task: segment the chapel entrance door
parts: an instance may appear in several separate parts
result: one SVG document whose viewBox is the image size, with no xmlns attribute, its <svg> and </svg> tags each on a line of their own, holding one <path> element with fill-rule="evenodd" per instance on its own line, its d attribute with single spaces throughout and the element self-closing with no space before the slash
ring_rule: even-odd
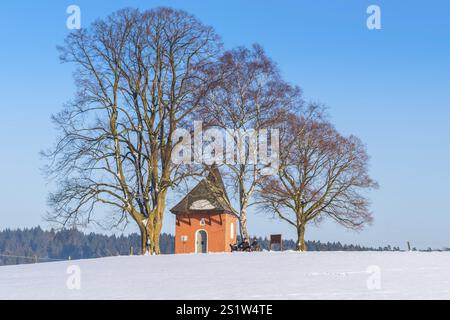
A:
<svg viewBox="0 0 450 320">
<path fill-rule="evenodd" d="M 207 250 L 208 240 L 206 231 L 202 230 L 198 230 L 200 231 L 197 231 L 196 242 L 196 253 L 207 253 Z"/>
</svg>

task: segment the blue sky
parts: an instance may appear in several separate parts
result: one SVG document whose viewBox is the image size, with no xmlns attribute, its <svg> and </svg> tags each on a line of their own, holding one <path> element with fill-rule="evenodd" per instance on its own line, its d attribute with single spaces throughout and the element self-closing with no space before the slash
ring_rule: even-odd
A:
<svg viewBox="0 0 450 320">
<path fill-rule="evenodd" d="M 450 212 L 448 201 L 450 194 L 450 131 L 448 125 L 450 118 L 450 3 L 445 0 L 418 1 L 344 0 L 291 1 L 285 0 L 234 0 L 202 1 L 198 0 L 164 1 L 22 1 L 3 2 L 0 11 L 0 144 L 1 148 L 0 185 L 0 229 L 40 225 L 47 226 L 42 217 L 47 209 L 46 198 L 49 188 L 38 169 L 43 165 L 37 152 L 51 146 L 56 135 L 49 118 L 73 95 L 72 66 L 59 64 L 56 48 L 70 31 L 66 29 L 66 8 L 73 3 L 81 7 L 83 26 L 122 7 L 150 8 L 164 5 L 187 10 L 206 24 L 212 25 L 221 36 L 227 48 L 259 42 L 277 63 L 287 80 L 302 87 L 306 98 L 327 104 L 332 121 L 342 133 L 358 135 L 366 144 L 371 158 L 371 174 L 380 184 L 380 189 L 371 194 L 375 223 L 361 233 L 349 232 L 331 222 L 309 229 L 307 239 L 337 241 L 377 246 L 389 244 L 404 247 L 407 240 L 421 248 L 450 246 Z M 296 234 L 289 227 L 269 219 L 261 213 L 253 213 L 250 218 L 251 231 L 261 236 L 280 231 L 288 238 Z M 373 3 L 379 5 L 382 13 L 382 30 L 367 30 L 366 25 L 366 8 Z M 164 230 L 173 233 L 173 217 L 168 213 Z"/>
</svg>

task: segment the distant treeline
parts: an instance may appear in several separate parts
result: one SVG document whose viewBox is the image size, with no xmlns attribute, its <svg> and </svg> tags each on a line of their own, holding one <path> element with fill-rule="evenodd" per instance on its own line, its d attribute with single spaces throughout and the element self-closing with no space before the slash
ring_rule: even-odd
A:
<svg viewBox="0 0 450 320">
<path fill-rule="evenodd" d="M 21 230 L 8 230 L 0 231 L 0 265 L 19 264 L 74 259 L 85 259 L 121 255 L 129 255 L 132 247 L 134 254 L 139 254 L 140 246 L 140 235 L 134 234 L 117 236 L 113 235 L 109 236 L 100 234 L 92 233 L 86 234 L 74 229 L 58 231 L 44 231 L 39 227 Z M 400 249 L 395 247 L 373 248 L 365 247 L 357 245 L 344 245 L 339 242 L 331 242 L 323 243 L 319 241 L 308 241 L 307 246 L 309 251 L 395 251 Z M 161 251 L 164 254 L 172 254 L 174 251 L 174 235 L 162 233 L 160 241 Z M 283 250 L 293 250 L 295 247 L 295 241 L 291 240 L 283 240 Z M 268 250 L 270 241 L 266 238 L 259 238 L 258 241 L 263 249 Z"/>
<path fill-rule="evenodd" d="M 56 261 L 56 260 L 83 259 L 122 255 L 129 255 L 132 247 L 135 254 L 139 254 L 140 248 L 140 235 L 134 234 L 117 236 L 113 235 L 109 236 L 100 234 L 92 233 L 86 234 L 77 230 L 73 229 L 58 231 L 44 231 L 39 227 L 21 230 L 8 230 L 0 231 L 0 265 Z M 172 253 L 174 246 L 174 237 L 167 234 L 161 234 L 161 251 L 165 254 Z"/>
</svg>

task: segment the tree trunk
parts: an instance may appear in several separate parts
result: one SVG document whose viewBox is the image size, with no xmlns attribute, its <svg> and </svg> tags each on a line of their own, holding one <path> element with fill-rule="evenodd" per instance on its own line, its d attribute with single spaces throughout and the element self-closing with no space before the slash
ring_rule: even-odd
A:
<svg viewBox="0 0 450 320">
<path fill-rule="evenodd" d="M 152 219 L 148 224 L 147 228 L 145 225 L 142 231 L 141 229 L 141 249 L 142 255 L 149 254 L 160 254 L 159 240 L 161 229 L 161 227 L 155 227 L 155 224 L 158 224 L 158 222 L 152 222 Z"/>
<path fill-rule="evenodd" d="M 240 212 L 239 220 L 240 224 L 240 231 L 242 239 L 242 240 L 246 239 L 249 241 L 250 241 L 247 224 L 247 214 L 246 216 L 247 211 L 248 210 L 244 209 Z"/>
<path fill-rule="evenodd" d="M 151 238 L 150 251 L 151 254 L 155 254 L 159 255 L 161 253 L 160 248 L 160 239 L 161 227 L 155 226 L 155 230 L 154 230 Z M 162 223 L 161 224 L 162 226 Z"/>
<path fill-rule="evenodd" d="M 296 245 L 296 250 L 304 252 L 308 250 L 307 249 L 305 241 L 305 225 L 306 224 L 302 223 L 297 228 L 298 239 Z"/>
<path fill-rule="evenodd" d="M 241 241 L 245 240 L 246 238 L 249 242 L 250 241 L 248 232 L 247 221 L 247 206 L 248 200 L 247 196 L 245 192 L 244 180 L 245 176 L 245 165 L 241 165 L 240 167 L 240 171 L 241 175 L 239 178 L 239 190 L 240 210 L 239 217 L 240 229 L 240 233 L 242 238 Z"/>
<path fill-rule="evenodd" d="M 163 224 L 163 220 L 166 203 L 166 197 L 167 191 L 163 191 L 159 193 L 157 200 L 157 205 L 152 212 L 149 219 L 148 223 L 146 227 L 146 231 L 145 248 L 143 252 L 145 253 L 148 251 L 149 254 L 157 254 L 157 255 L 161 253 L 160 248 L 160 236 Z M 144 239 L 142 239 L 142 243 L 144 244 Z M 146 243 L 150 240 L 149 244 Z"/>
<path fill-rule="evenodd" d="M 145 227 L 141 228 L 140 227 L 141 235 L 141 254 L 144 255 L 148 252 L 147 248 L 148 234 L 145 228 Z"/>
</svg>

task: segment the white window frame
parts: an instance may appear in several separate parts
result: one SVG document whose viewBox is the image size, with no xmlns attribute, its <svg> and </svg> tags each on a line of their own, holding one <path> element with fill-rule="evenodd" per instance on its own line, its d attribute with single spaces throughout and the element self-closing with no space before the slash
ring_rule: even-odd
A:
<svg viewBox="0 0 450 320">
<path fill-rule="evenodd" d="M 231 222 L 230 227 L 230 239 L 233 240 L 234 238 L 234 232 L 235 234 L 234 229 L 234 222 Z"/>
</svg>

